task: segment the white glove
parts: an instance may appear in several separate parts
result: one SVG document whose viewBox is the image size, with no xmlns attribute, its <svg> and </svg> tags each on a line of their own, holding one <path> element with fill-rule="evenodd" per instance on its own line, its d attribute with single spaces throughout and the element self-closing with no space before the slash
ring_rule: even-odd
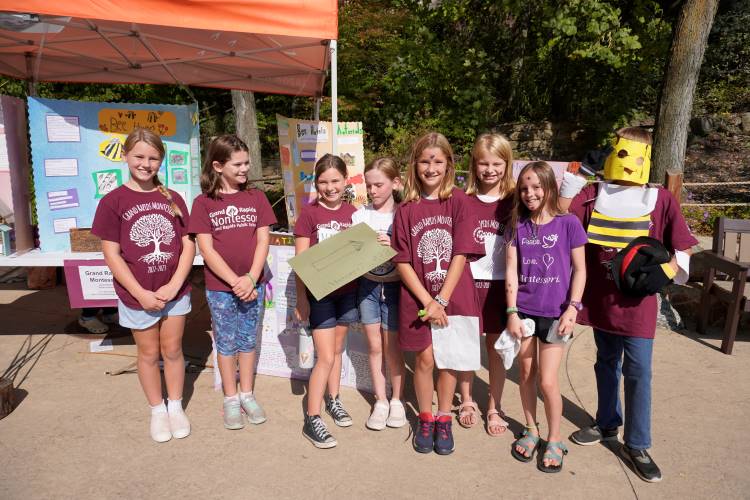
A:
<svg viewBox="0 0 750 500">
<path fill-rule="evenodd" d="M 560 196 L 564 198 L 573 199 L 587 184 L 587 179 L 583 177 L 566 171 L 563 175 L 563 180 L 560 187 Z"/>
</svg>

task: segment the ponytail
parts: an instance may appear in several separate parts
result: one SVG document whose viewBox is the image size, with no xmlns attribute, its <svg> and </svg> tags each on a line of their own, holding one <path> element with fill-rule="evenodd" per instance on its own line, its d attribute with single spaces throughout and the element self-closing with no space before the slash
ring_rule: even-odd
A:
<svg viewBox="0 0 750 500">
<path fill-rule="evenodd" d="M 177 217 L 183 218 L 183 213 L 175 202 L 171 194 L 167 188 L 163 186 L 157 176 L 154 176 L 153 181 L 157 188 L 160 193 L 167 199 L 170 204 L 170 207 Z"/>
</svg>

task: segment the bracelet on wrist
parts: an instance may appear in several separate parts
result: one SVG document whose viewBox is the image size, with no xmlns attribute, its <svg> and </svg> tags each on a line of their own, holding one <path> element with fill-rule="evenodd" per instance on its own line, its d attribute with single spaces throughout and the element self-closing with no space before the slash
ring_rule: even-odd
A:
<svg viewBox="0 0 750 500">
<path fill-rule="evenodd" d="M 506 309 L 506 314 L 509 315 L 513 314 L 515 313 L 516 315 L 519 311 L 517 307 L 509 307 L 507 308 Z"/>
<path fill-rule="evenodd" d="M 435 303 L 436 302 L 444 308 L 448 306 L 449 302 L 449 301 L 445 299 L 438 294 L 434 296 Z"/>
<path fill-rule="evenodd" d="M 251 281 L 252 283 L 253 288 L 255 288 L 257 286 L 257 282 L 256 281 L 253 277 L 249 271 L 246 275 Z"/>
</svg>

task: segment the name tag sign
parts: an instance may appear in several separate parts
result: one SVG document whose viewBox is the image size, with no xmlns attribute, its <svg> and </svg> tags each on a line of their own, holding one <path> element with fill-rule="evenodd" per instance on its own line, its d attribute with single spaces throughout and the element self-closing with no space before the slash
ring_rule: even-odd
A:
<svg viewBox="0 0 750 500">
<path fill-rule="evenodd" d="M 104 307 L 117 307 L 117 297 L 114 290 L 112 274 L 103 259 L 97 260 L 64 260 L 64 269 L 69 300 L 71 308 Z"/>
</svg>

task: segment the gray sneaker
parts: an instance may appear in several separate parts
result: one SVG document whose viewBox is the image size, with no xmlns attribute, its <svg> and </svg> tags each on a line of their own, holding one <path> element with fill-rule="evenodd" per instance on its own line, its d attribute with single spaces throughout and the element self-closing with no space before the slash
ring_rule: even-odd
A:
<svg viewBox="0 0 750 500">
<path fill-rule="evenodd" d="M 596 444 L 607 441 L 616 441 L 620 438 L 618 429 L 604 430 L 600 429 L 597 425 L 595 425 L 581 429 L 571 434 L 570 439 L 577 444 L 587 446 Z"/>
<path fill-rule="evenodd" d="M 223 413 L 224 425 L 226 429 L 235 430 L 242 429 L 244 426 L 244 420 L 242 416 L 241 404 L 239 398 L 232 398 L 234 399 L 225 400 L 223 406 Z"/>
<path fill-rule="evenodd" d="M 249 422 L 256 425 L 261 424 L 267 420 L 266 414 L 263 409 L 257 401 L 254 395 L 252 394 L 245 397 L 240 397 L 240 402 L 242 409 L 246 415 Z"/>
<path fill-rule="evenodd" d="M 340 427 L 347 427 L 351 426 L 353 422 L 351 417 L 344 408 L 338 395 L 334 397 L 327 395 L 325 397 L 325 410 L 333 419 L 336 425 Z"/>
</svg>

